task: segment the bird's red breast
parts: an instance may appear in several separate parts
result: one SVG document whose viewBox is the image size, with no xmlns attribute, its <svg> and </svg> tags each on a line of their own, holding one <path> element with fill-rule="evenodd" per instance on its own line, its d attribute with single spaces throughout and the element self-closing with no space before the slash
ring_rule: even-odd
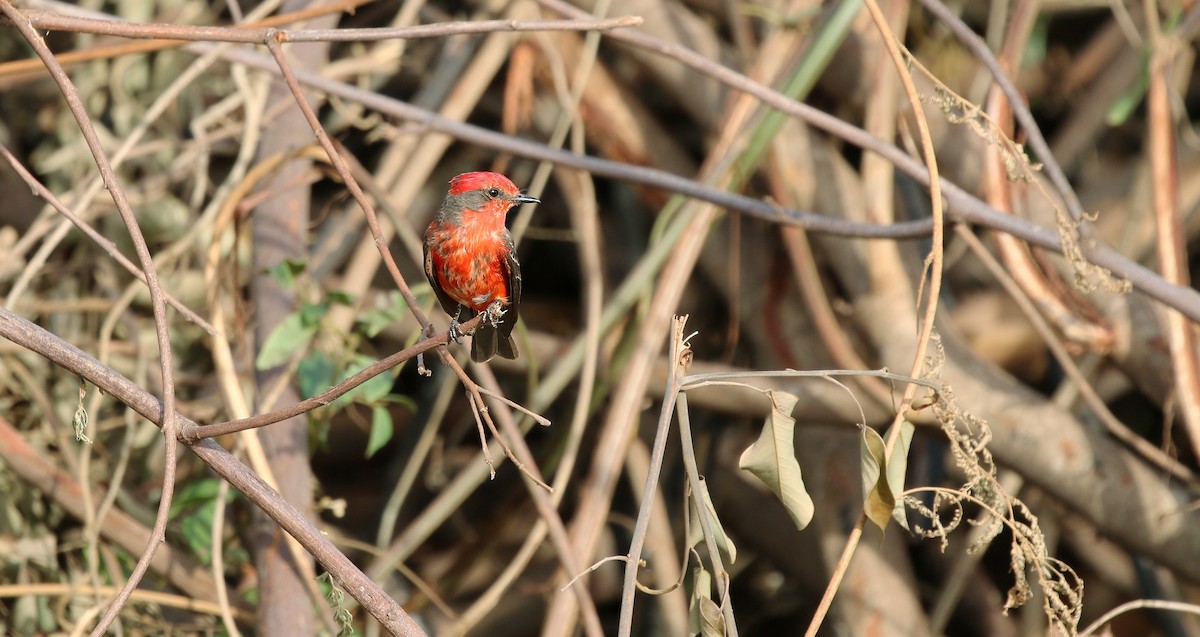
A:
<svg viewBox="0 0 1200 637">
<path fill-rule="evenodd" d="M 500 300 L 508 305 L 510 296 L 509 271 L 504 265 L 513 245 L 502 224 L 498 232 L 466 217 L 460 226 L 434 221 L 427 233 L 433 269 L 441 288 L 456 302 L 477 312 L 485 310 L 493 301 Z"/>
</svg>

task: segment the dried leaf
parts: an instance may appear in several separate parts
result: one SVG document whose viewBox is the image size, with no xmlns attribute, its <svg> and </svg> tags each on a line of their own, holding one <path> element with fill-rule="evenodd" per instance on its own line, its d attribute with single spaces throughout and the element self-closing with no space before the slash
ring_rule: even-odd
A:
<svg viewBox="0 0 1200 637">
<path fill-rule="evenodd" d="M 863 426 L 860 447 L 862 484 L 864 499 L 864 511 L 869 519 L 883 532 L 895 507 L 895 498 L 887 484 L 884 468 L 885 464 L 885 443 L 879 434 L 872 428 Z"/>
<path fill-rule="evenodd" d="M 898 496 L 903 492 L 907 463 L 907 457 L 915 425 L 904 419 L 900 424 L 901 430 L 889 461 L 885 461 L 885 442 L 877 432 L 868 427 L 862 427 L 862 436 L 860 450 L 862 465 L 862 481 L 864 497 L 864 509 L 869 519 L 883 532 L 893 515 L 907 530 L 908 526 L 903 501 Z"/>
<path fill-rule="evenodd" d="M 756 442 L 741 454 L 739 467 L 750 472 L 769 487 L 784 505 L 799 530 L 805 528 L 812 519 L 814 508 L 811 498 L 805 488 L 800 467 L 794 455 L 794 436 L 795 420 L 790 415 L 798 400 L 797 396 L 784 392 L 768 391 L 773 407 Z"/>
<path fill-rule="evenodd" d="M 705 637 L 724 637 L 725 633 L 724 617 L 719 606 L 712 598 L 712 575 L 698 563 L 693 570 L 693 582 L 692 593 L 689 608 L 689 636 L 694 637 L 698 635 Z"/>
<path fill-rule="evenodd" d="M 915 430 L 913 423 L 907 420 L 902 420 L 899 425 L 901 429 L 898 438 L 888 461 L 886 470 L 888 486 L 895 503 L 891 516 L 905 529 L 909 529 L 904 503 L 901 495 L 904 491 L 908 456 L 912 438 Z"/>
<path fill-rule="evenodd" d="M 700 478 L 700 494 L 692 494 L 688 501 L 688 513 L 689 517 L 688 530 L 688 547 L 693 548 L 705 540 L 698 512 L 698 504 L 702 503 L 704 508 L 713 524 L 714 539 L 718 549 L 722 552 L 731 564 L 736 561 L 736 548 L 724 529 L 715 511 L 705 480 Z"/>
</svg>

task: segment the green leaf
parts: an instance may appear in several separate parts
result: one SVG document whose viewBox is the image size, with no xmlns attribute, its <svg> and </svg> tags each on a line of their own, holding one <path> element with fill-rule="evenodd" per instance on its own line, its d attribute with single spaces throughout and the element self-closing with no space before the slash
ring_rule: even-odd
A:
<svg viewBox="0 0 1200 637">
<path fill-rule="evenodd" d="M 375 407 L 372 411 L 372 420 L 368 443 L 364 457 L 369 458 L 386 445 L 391 439 L 394 431 L 392 418 L 389 411 L 384 407 Z"/>
<path fill-rule="evenodd" d="M 270 369 L 286 362 L 295 354 L 307 348 L 318 328 L 315 324 L 306 325 L 298 311 L 290 314 L 275 327 L 263 345 L 255 361 L 256 368 L 260 370 Z"/>
<path fill-rule="evenodd" d="M 353 402 L 373 406 L 384 400 L 390 393 L 394 383 L 395 369 L 393 368 L 374 377 L 334 401 L 332 405 L 337 408 L 342 408 Z M 357 353 L 338 380 L 339 383 L 374 363 L 377 359 Z"/>
<path fill-rule="evenodd" d="M 352 294 L 342 291 L 333 290 L 328 292 L 327 297 L 332 303 L 345 306 L 353 306 L 355 302 L 355 298 Z"/>
<path fill-rule="evenodd" d="M 268 270 L 269 275 L 285 289 L 291 289 L 294 284 L 296 276 L 304 272 L 306 268 L 306 263 L 300 260 L 286 259 Z"/>
<path fill-rule="evenodd" d="M 794 395 L 784 392 L 768 391 L 773 407 L 756 442 L 744 451 L 739 460 L 739 467 L 750 472 L 770 488 L 784 505 L 799 530 L 809 525 L 814 513 L 814 505 L 805 488 L 800 467 L 794 455 L 794 435 L 795 421 L 790 415 L 799 398 Z"/>
<path fill-rule="evenodd" d="M 688 548 L 693 548 L 705 540 L 699 514 L 699 510 L 697 505 L 701 503 L 709 518 L 713 522 L 715 538 L 714 539 L 718 549 L 722 552 L 731 564 L 736 561 L 736 548 L 724 529 L 715 511 L 705 480 L 702 477 L 699 481 L 700 485 L 700 494 L 691 494 L 688 500 L 688 511 L 689 519 L 687 533 Z"/>
<path fill-rule="evenodd" d="M 326 355 L 320 351 L 314 350 L 309 353 L 300 363 L 297 369 L 298 386 L 302 398 L 307 399 L 323 392 L 333 384 L 333 379 L 336 369 L 335 363 Z"/>
<path fill-rule="evenodd" d="M 316 328 L 328 312 L 331 306 L 331 302 L 327 300 L 320 303 L 304 303 L 300 312 L 302 322 L 304 326 Z"/>
<path fill-rule="evenodd" d="M 219 488 L 220 480 L 213 478 L 206 478 L 186 485 L 179 490 L 171 506 L 171 517 L 177 520 L 184 541 L 194 554 L 198 556 L 202 563 L 208 564 L 211 560 L 212 522 L 215 513 L 217 502 L 216 496 Z M 227 501 L 233 498 L 233 492 L 229 491 L 226 497 Z"/>
<path fill-rule="evenodd" d="M 211 560 L 212 526 L 212 521 L 215 514 L 215 501 L 209 501 L 194 512 L 182 518 L 180 523 L 183 537 L 191 552 L 197 556 L 202 564 L 209 564 Z"/>
<path fill-rule="evenodd" d="M 216 478 L 205 478 L 187 484 L 177 491 L 171 503 L 170 516 L 176 517 L 191 509 L 201 505 L 206 502 L 213 500 L 217 494 L 220 481 Z"/>
<path fill-rule="evenodd" d="M 895 498 L 888 485 L 884 469 L 886 462 L 884 458 L 885 444 L 880 435 L 871 427 L 861 426 L 862 434 L 860 447 L 862 483 L 864 498 L 864 510 L 869 520 L 875 524 L 882 533 L 895 507 Z"/>
<path fill-rule="evenodd" d="M 891 516 L 905 529 L 909 529 L 903 498 L 900 497 L 904 490 L 908 455 L 915 428 L 914 424 L 907 420 L 902 420 L 899 425 L 901 430 L 886 467 L 887 483 L 895 503 Z"/>
<path fill-rule="evenodd" d="M 388 297 L 388 304 L 384 307 L 371 308 L 358 316 L 357 323 L 361 326 L 360 330 L 369 338 L 373 338 L 386 327 L 402 320 L 409 308 L 402 295 L 396 291 L 392 291 Z"/>
</svg>

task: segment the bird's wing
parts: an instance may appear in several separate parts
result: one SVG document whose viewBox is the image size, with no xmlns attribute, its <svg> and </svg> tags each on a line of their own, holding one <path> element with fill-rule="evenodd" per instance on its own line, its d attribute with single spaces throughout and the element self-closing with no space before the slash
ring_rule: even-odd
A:
<svg viewBox="0 0 1200 637">
<path fill-rule="evenodd" d="M 507 312 L 502 319 L 499 328 L 502 335 L 506 337 L 511 334 L 518 317 L 522 288 L 520 265 L 517 259 L 515 247 L 510 236 L 506 236 L 507 249 L 501 264 L 508 284 L 509 307 Z"/>
<path fill-rule="evenodd" d="M 444 290 L 436 273 L 433 261 L 433 255 L 428 240 L 423 243 L 424 261 L 424 266 L 426 275 L 434 292 L 445 312 L 452 317 L 456 315 L 459 309 L 459 303 L 451 298 Z"/>
</svg>

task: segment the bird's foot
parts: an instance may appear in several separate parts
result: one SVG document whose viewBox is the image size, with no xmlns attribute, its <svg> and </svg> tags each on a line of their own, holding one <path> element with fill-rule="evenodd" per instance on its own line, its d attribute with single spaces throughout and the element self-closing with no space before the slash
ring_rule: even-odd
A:
<svg viewBox="0 0 1200 637">
<path fill-rule="evenodd" d="M 504 306 L 501 301 L 494 301 L 485 311 L 485 319 L 492 327 L 497 327 L 503 317 L 509 311 Z"/>
<path fill-rule="evenodd" d="M 461 343 L 464 333 L 460 328 L 457 317 L 452 317 L 450 322 L 449 331 L 449 338 L 456 343 Z"/>
</svg>

